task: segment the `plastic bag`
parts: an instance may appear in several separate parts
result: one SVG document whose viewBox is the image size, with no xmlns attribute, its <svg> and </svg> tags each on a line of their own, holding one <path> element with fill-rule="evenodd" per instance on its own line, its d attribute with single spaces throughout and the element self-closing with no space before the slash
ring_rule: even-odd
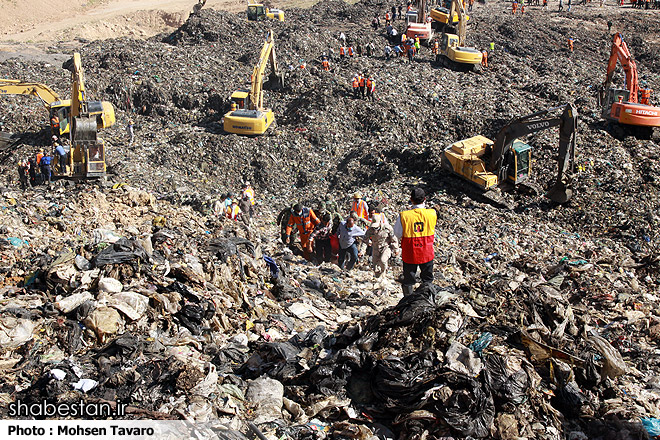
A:
<svg viewBox="0 0 660 440">
<path fill-rule="evenodd" d="M 517 405 L 524 403 L 528 398 L 527 391 L 530 386 L 530 380 L 528 374 L 522 366 L 520 361 L 514 358 L 504 356 L 496 354 L 486 356 L 485 360 L 486 366 L 484 373 L 484 378 L 486 383 L 495 397 L 505 402 Z"/>
</svg>

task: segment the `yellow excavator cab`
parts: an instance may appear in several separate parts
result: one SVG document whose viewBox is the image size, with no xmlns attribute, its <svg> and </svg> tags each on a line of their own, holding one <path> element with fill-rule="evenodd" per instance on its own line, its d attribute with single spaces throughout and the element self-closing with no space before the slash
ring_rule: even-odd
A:
<svg viewBox="0 0 660 440">
<path fill-rule="evenodd" d="M 247 13 L 248 21 L 259 21 L 267 18 L 274 19 L 284 22 L 284 12 L 281 10 L 273 8 L 273 9 L 266 8 L 263 4 L 257 3 L 248 4 L 247 9 Z"/>
<path fill-rule="evenodd" d="M 241 89 L 240 90 L 234 91 L 231 96 L 230 99 L 231 102 L 236 104 L 237 109 L 246 109 L 245 105 L 249 97 L 249 90 Z"/>
<path fill-rule="evenodd" d="M 274 114 L 272 109 L 253 110 L 245 109 L 239 109 L 226 113 L 224 117 L 223 129 L 227 132 L 245 135 L 262 135 L 274 121 Z"/>
</svg>

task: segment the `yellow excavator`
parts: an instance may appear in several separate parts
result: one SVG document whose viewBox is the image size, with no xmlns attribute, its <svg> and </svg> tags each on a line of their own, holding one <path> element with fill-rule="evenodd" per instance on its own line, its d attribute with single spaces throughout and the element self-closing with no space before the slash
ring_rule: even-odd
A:
<svg viewBox="0 0 660 440">
<path fill-rule="evenodd" d="M 231 104 L 231 110 L 224 115 L 223 127 L 226 132 L 244 135 L 261 135 L 268 129 L 274 120 L 274 114 L 271 108 L 264 108 L 263 99 L 263 86 L 265 70 L 270 60 L 272 71 L 270 80 L 277 83 L 280 87 L 284 87 L 284 77 L 278 73 L 273 36 L 272 31 L 268 31 L 266 40 L 261 50 L 259 59 L 253 70 L 250 89 L 240 89 L 233 92 L 230 98 Z"/>
<path fill-rule="evenodd" d="M 442 168 L 465 179 L 485 191 L 499 187 L 524 185 L 537 190 L 529 180 L 531 169 L 531 157 L 532 147 L 518 139 L 529 134 L 559 126 L 558 174 L 554 187 L 546 194 L 550 199 L 558 203 L 564 203 L 572 197 L 572 191 L 566 188 L 573 172 L 575 154 L 577 123 L 577 111 L 573 103 L 541 111 L 513 120 L 502 128 L 496 135 L 495 142 L 481 135 L 476 136 L 451 144 L 445 149 L 441 158 Z M 506 204 L 502 194 L 486 192 L 485 196 L 494 202 Z M 560 109 L 564 110 L 559 117 L 547 116 Z"/>
<path fill-rule="evenodd" d="M 27 82 L 23 82 L 19 80 L 5 79 L 0 79 L 0 95 L 30 95 L 39 98 L 48 112 L 50 120 L 55 114 L 58 118 L 60 135 L 68 134 L 70 130 L 71 106 L 71 100 L 68 99 L 64 100 L 60 99 L 59 95 L 49 87 L 43 84 Z M 96 117 L 97 128 L 101 129 L 111 127 L 116 121 L 113 105 L 109 102 L 103 101 L 90 101 L 88 104 L 88 110 L 90 115 Z"/>
<path fill-rule="evenodd" d="M 60 164 L 58 154 L 54 158 L 53 172 L 54 176 L 81 178 L 96 178 L 106 176 L 105 148 L 103 142 L 97 138 L 98 123 L 97 118 L 91 111 L 95 108 L 89 104 L 95 103 L 86 100 L 86 96 L 81 58 L 79 53 L 74 53 L 72 59 L 64 63 L 63 67 L 72 72 L 72 92 L 69 118 L 70 122 L 69 140 L 70 146 L 66 156 L 67 164 Z"/>
<path fill-rule="evenodd" d="M 248 3 L 247 8 L 247 13 L 248 21 L 261 21 L 266 19 L 266 18 L 278 20 L 282 22 L 284 21 L 284 11 L 278 9 L 265 7 L 262 3 Z"/>
<path fill-rule="evenodd" d="M 449 16 L 453 17 L 456 13 L 458 17 L 457 34 L 443 32 L 439 45 L 440 52 L 436 55 L 436 62 L 441 65 L 455 69 L 466 68 L 476 70 L 480 69 L 482 58 L 482 53 L 475 48 L 465 46 L 466 40 L 466 29 L 467 21 L 465 12 L 462 3 L 458 0 L 452 0 Z"/>
</svg>

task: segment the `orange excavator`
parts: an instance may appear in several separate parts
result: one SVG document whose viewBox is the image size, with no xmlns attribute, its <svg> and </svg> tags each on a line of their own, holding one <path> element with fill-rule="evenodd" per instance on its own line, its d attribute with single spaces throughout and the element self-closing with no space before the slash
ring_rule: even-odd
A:
<svg viewBox="0 0 660 440">
<path fill-rule="evenodd" d="M 647 137 L 651 135 L 654 127 L 660 127 L 660 107 L 650 105 L 651 90 L 639 88 L 636 64 L 631 55 L 621 33 L 614 34 L 606 78 L 599 96 L 599 100 L 602 107 L 602 117 L 612 123 L 613 134 L 617 137 L 623 137 L 627 133 Z M 618 61 L 620 62 L 625 73 L 625 89 L 620 89 L 611 86 L 614 73 Z"/>
</svg>

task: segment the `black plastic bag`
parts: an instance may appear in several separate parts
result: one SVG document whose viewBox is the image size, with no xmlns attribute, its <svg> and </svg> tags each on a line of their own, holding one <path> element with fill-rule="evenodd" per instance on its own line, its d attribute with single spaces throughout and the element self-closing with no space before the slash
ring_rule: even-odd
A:
<svg viewBox="0 0 660 440">
<path fill-rule="evenodd" d="M 94 259 L 94 263 L 98 268 L 110 264 L 119 264 L 139 260 L 143 262 L 148 261 L 148 255 L 141 245 L 141 244 L 134 240 L 130 240 L 122 237 L 120 240 L 102 250 Z"/>
</svg>

